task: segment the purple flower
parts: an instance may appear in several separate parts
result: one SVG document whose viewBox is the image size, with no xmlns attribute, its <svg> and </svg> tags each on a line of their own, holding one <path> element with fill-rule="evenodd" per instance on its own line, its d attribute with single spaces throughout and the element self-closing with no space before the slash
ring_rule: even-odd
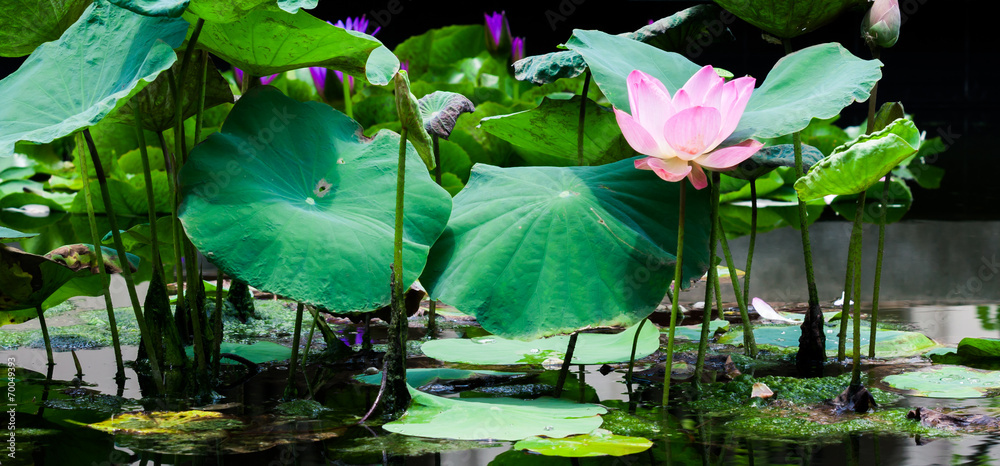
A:
<svg viewBox="0 0 1000 466">
<path fill-rule="evenodd" d="M 409 60 L 404 60 L 400 65 L 400 70 L 407 71 L 409 71 Z"/>
<path fill-rule="evenodd" d="M 487 48 L 492 52 L 501 51 L 510 41 L 511 34 L 509 24 L 505 15 L 505 11 L 498 13 L 494 11 L 492 14 L 484 14 L 486 24 Z"/>
<path fill-rule="evenodd" d="M 523 59 L 525 56 L 525 39 L 521 37 L 515 37 L 512 41 L 512 61 L 517 61 Z"/>
<path fill-rule="evenodd" d="M 233 69 L 236 80 L 238 85 L 242 85 L 243 79 L 244 74 L 242 70 L 234 66 Z M 272 74 L 274 75 L 259 78 L 260 82 L 264 85 L 270 84 L 279 74 Z"/>
<path fill-rule="evenodd" d="M 364 14 L 357 18 L 347 17 L 346 22 L 343 20 L 339 20 L 335 23 L 327 22 L 334 26 L 349 30 L 366 33 L 369 26 L 369 21 Z M 327 68 L 321 67 L 310 67 L 309 69 L 316 88 L 321 97 L 325 95 L 325 87 L 327 72 Z M 343 82 L 344 76 L 342 72 L 333 70 L 338 79 Z M 349 87 L 353 90 L 354 81 L 352 76 L 347 76 Z M 371 35 L 377 34 L 381 30 L 380 26 L 375 28 Z"/>
</svg>

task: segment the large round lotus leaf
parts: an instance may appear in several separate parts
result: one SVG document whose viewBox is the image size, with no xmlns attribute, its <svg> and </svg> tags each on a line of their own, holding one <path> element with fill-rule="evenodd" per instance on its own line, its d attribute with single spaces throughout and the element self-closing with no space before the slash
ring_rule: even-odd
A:
<svg viewBox="0 0 1000 466">
<path fill-rule="evenodd" d="M 181 19 L 144 16 L 98 0 L 92 4 L 77 21 L 58 40 L 42 44 L 27 59 L 18 70 L 0 81 L 0 121 L 6 122 L 0 128 L 0 156 L 12 153 L 16 142 L 21 140 L 46 143 L 98 122 L 128 96 L 170 66 L 177 59 L 172 47 L 181 46 L 189 23 Z"/>
<path fill-rule="evenodd" d="M 920 354 L 938 345 L 922 333 L 881 329 L 877 331 L 876 344 L 876 357 L 885 358 L 905 357 Z M 798 347 L 801 330 L 798 326 L 781 325 L 758 327 L 754 329 L 755 339 L 758 345 L 764 344 L 782 347 Z M 831 356 L 837 354 L 838 348 L 837 330 L 833 327 L 827 327 L 826 353 Z M 718 339 L 720 344 L 742 344 L 743 334 L 741 330 L 729 332 Z M 870 327 L 862 324 L 861 331 L 861 345 L 866 356 L 870 338 Z M 852 356 L 853 329 L 847 335 L 847 355 Z"/>
<path fill-rule="evenodd" d="M 382 426 L 386 431 L 415 436 L 464 440 L 481 440 L 514 441 L 534 435 L 543 435 L 554 438 L 591 432 L 602 424 L 600 414 L 607 413 L 606 409 L 598 405 L 582 404 L 567 400 L 544 397 L 532 400 L 504 398 L 466 399 L 444 398 L 424 393 L 410 388 L 412 403 L 404 416 L 398 420 Z"/>
<path fill-rule="evenodd" d="M 529 342 L 505 339 L 497 336 L 484 336 L 470 339 L 444 339 L 425 342 L 422 346 L 422 350 L 427 356 L 444 361 L 480 365 L 497 365 L 540 364 L 550 359 L 562 360 L 565 356 L 570 336 L 558 336 L 535 340 Z M 617 334 L 579 334 L 573 355 L 572 364 L 610 364 L 630 361 L 632 345 L 637 326 L 633 327 Z M 650 355 L 659 348 L 659 333 L 654 324 L 643 325 L 634 357 L 641 358 Z"/>
<path fill-rule="evenodd" d="M 230 22 L 239 20 L 249 11 L 263 4 L 275 2 L 272 0 L 228 0 L 224 1 L 212 0 L 190 0 L 189 10 L 208 21 L 219 22 Z M 299 9 L 314 9 L 317 5 L 319 0 L 277 0 L 277 7 L 289 13 L 297 13 Z"/>
<path fill-rule="evenodd" d="M 371 310 L 389 304 L 389 281 L 392 256 L 399 135 L 384 130 L 371 139 L 363 138 L 360 125 L 323 103 L 294 101 L 270 86 L 260 86 L 240 98 L 221 129 L 195 148 L 180 173 L 183 201 L 179 215 L 191 240 L 209 259 L 230 274 L 255 287 L 340 312 Z M 405 283 L 413 283 L 422 271 L 428 251 L 446 225 L 451 206 L 449 194 L 434 183 L 412 148 L 408 148 L 406 170 L 403 264 Z"/>
<path fill-rule="evenodd" d="M 515 372 L 502 372 L 486 370 L 467 370 L 451 368 L 415 368 L 406 370 L 406 380 L 409 385 L 416 387 L 421 387 L 436 380 L 456 380 L 471 379 L 479 377 L 506 376 L 518 376 L 525 375 L 525 373 Z M 363 383 L 371 385 L 380 385 L 382 378 L 382 372 L 369 375 L 359 375 L 354 378 Z"/>
<path fill-rule="evenodd" d="M 883 381 L 893 388 L 917 391 L 913 395 L 934 398 L 978 398 L 986 396 L 988 391 L 995 391 L 1000 389 L 1000 371 L 982 371 L 961 366 L 945 365 L 924 370 L 886 376 Z"/>
<path fill-rule="evenodd" d="M 769 138 L 786 135 L 805 128 L 813 118 L 831 118 L 849 104 L 867 99 L 872 88 L 881 77 L 881 61 L 859 59 L 837 43 L 825 43 L 805 48 L 780 59 L 752 95 L 736 129 L 729 140 L 738 142 L 748 138 Z M 640 42 L 598 31 L 575 30 L 566 47 L 584 56 L 596 82 L 609 101 L 618 109 L 631 112 L 625 79 L 634 69 L 638 69 L 660 80 L 672 95 L 701 67 L 679 54 L 664 51 Z"/>
<path fill-rule="evenodd" d="M 571 332 L 590 326 L 630 326 L 650 314 L 662 300 L 673 277 L 676 246 L 679 183 L 666 183 L 650 171 L 634 169 L 634 159 L 593 167 L 531 167 L 501 168 L 480 164 L 475 166 L 467 186 L 455 197 L 455 210 L 447 229 L 433 249 L 426 274 L 421 279 L 431 296 L 475 317 L 491 334 L 525 340 Z M 708 192 L 687 189 L 683 286 L 700 277 L 708 267 Z"/>
<path fill-rule="evenodd" d="M 59 39 L 63 32 L 78 19 L 90 3 L 90 0 L 53 0 L 49 1 L 27 0 L 7 0 L 0 9 L 0 56 L 15 57 L 29 54 L 42 43 Z"/>
<path fill-rule="evenodd" d="M 578 160 L 578 137 L 581 97 L 576 96 L 567 100 L 556 100 L 545 97 L 539 106 L 531 110 L 506 115 L 482 118 L 480 126 L 489 133 L 515 145 L 542 152 L 576 164 Z M 585 128 L 583 142 L 583 165 L 600 165 L 634 157 L 636 153 L 624 138 L 613 112 L 588 98 L 585 105 Z"/>
<path fill-rule="evenodd" d="M 205 20 L 198 45 L 251 75 L 266 76 L 294 69 L 315 66 L 340 70 L 358 77 L 363 77 L 373 84 L 386 85 L 399 68 L 399 61 L 390 53 L 378 52 L 376 63 L 368 64 L 369 57 L 375 50 L 383 47 L 380 41 L 367 34 L 334 26 L 304 11 L 292 14 L 272 4 L 260 4 L 240 13 L 238 20 L 229 22 L 213 20 L 214 6 L 203 7 L 193 3 L 184 17 L 193 23 L 200 17 Z M 205 2 L 217 4 L 220 10 L 237 8 L 226 2 Z"/>
<path fill-rule="evenodd" d="M 793 0 L 716 0 L 717 3 L 740 18 L 772 35 L 782 38 L 791 38 L 814 30 L 832 21 L 843 12 L 856 5 L 867 3 L 862 0 L 835 0 L 827 1 Z"/>
<path fill-rule="evenodd" d="M 601 428 L 592 433 L 561 438 L 551 438 L 547 436 L 533 436 L 519 441 L 513 446 L 514 450 L 526 450 L 546 456 L 575 457 L 608 456 L 622 456 L 640 453 L 652 447 L 653 443 L 646 438 L 615 435 Z"/>
<path fill-rule="evenodd" d="M 919 149 L 921 141 L 920 133 L 911 120 L 899 119 L 880 131 L 868 135 L 864 135 L 835 149 L 833 153 L 814 166 L 809 172 L 795 183 L 795 187 L 803 200 L 810 200 L 832 194 L 840 195 L 855 194 L 871 187 L 900 163 Z"/>
</svg>

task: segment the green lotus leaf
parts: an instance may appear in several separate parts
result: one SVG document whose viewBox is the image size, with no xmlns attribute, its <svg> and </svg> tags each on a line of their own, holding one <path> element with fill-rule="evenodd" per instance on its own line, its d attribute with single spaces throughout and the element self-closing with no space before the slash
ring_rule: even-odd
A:
<svg viewBox="0 0 1000 466">
<path fill-rule="evenodd" d="M 69 211 L 67 201 L 71 202 L 75 195 L 66 193 L 49 193 L 45 191 L 40 191 L 31 190 L 31 191 L 12 193 L 3 197 L 0 201 L 0 210 L 4 210 L 8 211 L 30 205 L 43 205 L 49 208 L 51 212 L 65 212 Z"/>
<path fill-rule="evenodd" d="M 461 114 L 474 112 L 476 106 L 467 98 L 461 94 L 443 91 L 436 91 L 420 98 L 418 102 L 421 117 L 427 132 L 445 139 L 449 137 L 456 124 L 458 118 Z"/>
<path fill-rule="evenodd" d="M 387 85 L 392 78 L 400 69 L 400 63 L 397 57 L 385 46 L 380 46 L 371 52 L 365 64 L 365 76 L 368 82 L 374 85 L 379 86 Z"/>
<path fill-rule="evenodd" d="M 835 116 L 845 107 L 853 102 L 866 100 L 872 88 L 881 77 L 879 60 L 861 60 L 836 43 L 825 43 L 806 48 L 784 57 L 777 62 L 764 81 L 753 93 L 730 141 L 740 141 L 750 138 L 771 138 L 788 134 L 805 128 L 813 118 L 829 118 Z M 637 68 L 660 80 L 671 94 L 676 93 L 700 67 L 681 55 L 664 51 L 640 42 L 598 31 L 575 30 L 566 47 L 583 55 L 598 86 L 616 108 L 630 112 L 626 81 L 627 75 Z"/>
<path fill-rule="evenodd" d="M 532 56 L 516 61 L 513 65 L 515 79 L 523 81 L 528 81 L 540 85 L 552 83 L 561 78 L 574 78 L 584 73 L 587 68 L 587 63 L 579 53 L 570 50 L 554 52 L 541 55 Z"/>
<path fill-rule="evenodd" d="M 299 9 L 305 9 L 310 10 L 317 7 L 319 0 L 277 0 L 278 7 L 290 13 L 297 13 Z"/>
<path fill-rule="evenodd" d="M 475 166 L 467 186 L 455 197 L 454 212 L 445 232 L 433 249 L 422 282 L 431 296 L 477 318 L 484 328 L 501 337 L 527 340 L 574 331 L 590 326 L 630 326 L 648 315 L 662 299 L 672 279 L 675 260 L 679 184 L 664 182 L 649 171 L 635 170 L 633 159 L 595 167 L 531 167 L 501 168 L 480 164 Z M 687 193 L 683 286 L 700 277 L 708 267 L 708 194 L 691 189 Z"/>
<path fill-rule="evenodd" d="M 538 151 L 576 164 L 578 160 L 578 134 L 581 96 L 575 96 L 567 100 L 544 98 L 541 104 L 532 110 L 506 115 L 482 118 L 480 126 L 489 133 L 520 147 Z M 587 98 L 584 135 L 583 162 L 587 165 L 600 165 L 634 157 L 636 153 L 625 139 L 611 110 Z"/>
<path fill-rule="evenodd" d="M 885 102 L 876 113 L 873 124 L 873 132 L 880 131 L 896 120 L 901 119 L 906 117 L 904 109 L 901 103 L 897 102 Z"/>
<path fill-rule="evenodd" d="M 785 201 L 770 199 L 758 199 L 758 218 L 756 232 L 763 233 L 785 227 L 791 227 L 797 230 L 800 229 L 798 206 L 798 201 Z M 720 205 L 719 212 L 720 219 L 724 226 L 727 237 L 731 239 L 749 234 L 751 229 L 752 203 L 748 200 L 741 200 Z M 821 199 L 806 202 L 808 226 L 812 224 L 819 219 L 826 208 L 826 203 Z"/>
<path fill-rule="evenodd" d="M 401 60 L 409 63 L 408 69 L 414 80 L 435 81 L 424 75 L 429 72 L 438 73 L 452 69 L 454 65 L 464 59 L 476 57 L 487 50 L 484 38 L 484 27 L 480 24 L 475 25 L 455 25 L 437 29 L 432 29 L 423 34 L 411 37 L 398 45 L 393 52 Z M 448 81 L 443 78 L 437 81 Z"/>
<path fill-rule="evenodd" d="M 38 233 L 26 233 L 22 232 L 2 226 L 0 226 L 0 242 L 10 242 L 17 241 L 23 238 L 30 238 L 38 235 Z"/>
<path fill-rule="evenodd" d="M 526 438 L 515 443 L 513 450 L 526 450 L 546 456 L 575 457 L 610 456 L 624 456 L 638 453 L 648 450 L 654 444 L 650 440 L 640 437 L 635 437 L 616 435 L 602 429 L 599 429 L 592 433 L 561 438 L 551 438 L 547 436 L 535 436 Z"/>
<path fill-rule="evenodd" d="M 58 40 L 40 45 L 15 72 L 0 81 L 0 156 L 11 154 L 17 141 L 46 143 L 96 123 L 176 60 L 173 48 L 181 45 L 188 26 L 187 21 L 172 18 L 143 16 L 98 0 L 92 4 L 77 21 Z"/>
<path fill-rule="evenodd" d="M 582 404 L 567 400 L 544 397 L 532 400 L 505 398 L 458 399 L 440 397 L 420 392 L 410 387 L 412 402 L 405 415 L 398 420 L 382 425 L 383 429 L 391 432 L 415 436 L 464 440 L 515 441 L 534 435 L 543 435 L 554 438 L 590 432 L 599 427 L 602 421 L 600 415 L 606 413 L 606 409 L 598 405 Z"/>
<path fill-rule="evenodd" d="M 151 249 L 152 241 L 150 223 L 141 223 L 121 232 L 121 237 L 125 250 L 151 262 L 152 258 Z M 157 218 L 157 240 L 160 258 L 166 263 L 173 263 L 174 259 L 172 222 L 170 217 Z M 113 247 L 113 233 L 109 232 L 100 241 L 105 244 Z"/>
<path fill-rule="evenodd" d="M 40 2 L 36 0 L 12 0 L 5 2 L 0 12 L 0 56 L 9 57 L 17 57 L 30 54 L 37 47 L 43 43 L 56 40 L 78 19 L 92 1 L 90 0 L 57 0 Z"/>
<path fill-rule="evenodd" d="M 222 342 L 220 346 L 220 353 L 234 354 L 250 361 L 256 364 L 261 364 L 269 362 L 289 360 L 292 354 L 292 348 L 268 341 L 259 341 L 252 344 L 244 344 L 238 343 Z M 194 346 L 185 347 L 185 352 L 189 358 L 194 358 Z M 224 357 L 220 360 L 225 364 L 240 364 Z"/>
<path fill-rule="evenodd" d="M 406 378 L 408 385 L 416 387 L 421 387 L 436 380 L 459 380 L 472 379 L 478 377 L 508 376 L 512 377 L 525 375 L 525 373 L 519 372 L 502 372 L 487 370 L 467 370 L 451 368 L 417 368 L 406 370 Z M 355 379 L 363 383 L 371 385 L 380 385 L 382 377 L 381 371 L 375 374 L 355 376 Z"/>
<path fill-rule="evenodd" d="M 725 173 L 730 176 L 747 180 L 757 179 L 779 167 L 795 167 L 794 148 L 793 144 L 782 144 L 763 148 L 733 169 Z M 807 172 L 810 167 L 824 158 L 824 154 L 815 147 L 803 144 L 801 150 L 803 172 Z"/>
<path fill-rule="evenodd" d="M 429 170 L 435 169 L 435 162 L 431 147 L 430 138 L 421 115 L 419 103 L 414 95 L 410 92 L 408 74 L 404 69 L 395 75 L 395 97 L 396 109 L 402 128 L 406 130 L 407 141 L 413 145 Z"/>
<path fill-rule="evenodd" d="M 933 340 L 920 333 L 903 331 L 879 329 L 876 339 L 876 355 L 881 358 L 905 357 L 920 354 L 938 345 Z M 798 341 L 801 331 L 798 326 L 789 326 L 780 325 L 754 328 L 754 335 L 758 345 L 763 344 L 789 348 L 798 346 Z M 838 342 L 836 335 L 837 330 L 833 327 L 827 327 L 827 343 L 826 350 L 828 355 L 836 355 Z M 743 340 L 742 330 L 733 330 L 720 337 L 719 343 L 741 345 Z M 861 333 L 861 346 L 866 353 L 869 345 L 870 327 L 862 324 Z M 853 329 L 847 336 L 847 355 L 852 356 Z"/>
<path fill-rule="evenodd" d="M 503 338 L 491 335 L 469 339 L 452 339 L 432 340 L 424 343 L 421 348 L 425 355 L 443 361 L 479 365 L 498 365 L 541 364 L 551 358 L 562 360 L 568 347 L 569 336 L 555 336 L 528 342 Z M 579 334 L 573 355 L 572 364 L 610 364 L 630 361 L 633 340 L 638 326 L 634 326 L 616 334 Z M 659 333 L 654 325 L 644 325 L 640 334 L 635 357 L 640 358 L 650 355 L 659 348 Z"/>
<path fill-rule="evenodd" d="M 141 153 L 139 148 L 127 152 L 119 157 L 118 162 L 119 167 L 124 173 L 134 175 L 140 175 L 144 173 L 144 169 L 142 165 Z M 157 146 L 147 146 L 147 153 L 149 160 L 151 171 L 165 171 L 165 162 L 161 148 Z M 81 187 L 77 190 L 82 189 L 82 182 Z"/>
<path fill-rule="evenodd" d="M 862 135 L 854 140 L 835 149 L 833 153 L 816 165 L 803 177 L 795 182 L 795 188 L 803 200 L 811 200 L 831 194 L 842 195 L 858 193 L 869 188 L 906 158 L 917 152 L 920 145 L 920 134 L 911 120 L 899 119 L 880 131 L 869 135 Z"/>
<path fill-rule="evenodd" d="M 1000 340 L 995 339 L 973 338 L 963 338 L 957 346 L 957 354 L 963 357 L 975 359 L 1000 358 Z"/>
<path fill-rule="evenodd" d="M 857 5 L 867 3 L 861 0 L 840 0 L 817 2 L 802 0 L 781 0 L 777 1 L 751 0 L 716 0 L 717 3 L 740 18 L 772 35 L 782 38 L 792 38 L 814 30 L 830 22 L 847 10 Z"/>
<path fill-rule="evenodd" d="M 108 116 L 108 120 L 125 124 L 134 127 L 134 105 L 140 105 L 142 113 L 142 125 L 144 129 L 154 132 L 165 131 L 176 126 L 175 95 L 170 83 L 171 75 L 183 86 L 183 98 L 182 107 L 184 120 L 195 115 L 200 102 L 199 89 L 201 84 L 202 70 L 198 63 L 189 63 L 185 76 L 180 76 L 181 61 L 177 61 L 170 67 L 170 73 L 162 73 L 151 83 L 129 100 L 129 105 L 123 105 Z M 232 103 L 234 99 L 230 86 L 216 68 L 211 60 L 207 60 L 204 102 L 204 109 L 227 103 Z M 151 156 L 151 163 L 156 158 Z"/>
<path fill-rule="evenodd" d="M 720 10 L 716 5 L 697 5 L 649 24 L 633 32 L 618 35 L 629 39 L 646 43 L 663 50 L 675 52 L 699 52 L 706 46 L 719 39 L 733 40 L 732 34 L 718 21 Z M 586 70 L 587 64 L 579 53 L 572 51 L 562 51 L 528 57 L 518 61 L 513 64 L 516 79 L 529 81 L 539 85 L 552 83 L 561 78 L 572 78 L 580 75 Z M 708 38 L 709 42 L 701 43 L 703 38 Z M 715 25 L 721 30 L 713 30 Z"/>
<path fill-rule="evenodd" d="M 986 397 L 988 391 L 995 391 L 1000 389 L 1000 371 L 986 371 L 951 365 L 943 365 L 923 370 L 891 375 L 884 378 L 883 382 L 896 389 L 917 391 L 912 395 L 934 398 L 950 398 L 961 399 Z"/>
<path fill-rule="evenodd" d="M 890 183 L 886 216 L 886 224 L 900 221 L 911 207 L 913 200 L 912 192 L 905 182 L 897 178 L 893 178 Z M 866 223 L 877 224 L 881 223 L 881 202 L 885 181 L 878 181 L 866 191 L 865 206 L 863 212 L 862 221 Z M 830 203 L 831 208 L 844 218 L 853 222 L 857 209 L 857 194 L 836 196 Z"/>
<path fill-rule="evenodd" d="M 260 4 L 238 13 L 238 21 L 215 20 L 207 11 L 213 7 L 192 4 L 184 17 L 193 23 L 199 16 L 206 20 L 200 35 L 198 45 L 253 76 L 265 76 L 299 68 L 318 66 L 342 71 L 376 84 L 387 84 L 398 69 L 398 60 L 391 58 L 383 51 L 378 53 L 372 66 L 368 67 L 370 56 L 383 45 L 378 40 L 367 34 L 334 26 L 304 11 L 292 14 L 270 4 Z M 230 2 L 217 2 L 228 6 Z M 385 67 L 385 60 L 391 62 Z"/>
<path fill-rule="evenodd" d="M 148 16 L 155 16 L 180 17 L 190 2 L 190 0 L 109 0 L 111 3 L 136 13 Z"/>
<path fill-rule="evenodd" d="M 182 203 L 179 216 L 194 245 L 227 273 L 258 288 L 339 312 L 371 310 L 389 304 L 389 279 L 392 250 L 399 136 L 383 130 L 372 139 L 363 138 L 360 125 L 325 104 L 296 102 L 270 86 L 260 86 L 240 98 L 221 129 L 194 148 L 181 173 Z M 421 274 L 429 249 L 444 228 L 450 212 L 450 196 L 433 182 L 413 149 L 408 149 L 404 243 L 404 281 L 411 284 Z"/>
<path fill-rule="evenodd" d="M 939 189 L 945 170 L 939 167 L 929 164 L 927 158 L 937 159 L 937 155 L 947 150 L 947 146 L 942 142 L 940 136 L 923 140 L 917 153 L 909 159 L 901 162 L 900 166 L 893 170 L 893 175 L 903 179 L 916 181 L 920 187 L 927 189 Z"/>
<path fill-rule="evenodd" d="M 229 0 L 225 1 L 211 0 L 190 0 L 189 10 L 196 15 L 209 21 L 226 23 L 239 20 L 249 11 L 263 4 L 269 4 L 275 0 Z M 282 10 L 292 14 L 297 13 L 299 9 L 314 9 L 318 4 L 318 0 L 277 0 L 276 5 Z"/>
<path fill-rule="evenodd" d="M 110 191 L 112 206 L 117 215 L 140 217 L 148 216 L 148 205 L 145 188 L 145 178 L 141 176 L 133 176 L 130 180 L 108 179 L 107 183 Z M 170 202 L 170 188 L 167 173 L 160 171 L 150 173 L 153 184 L 155 210 L 160 213 L 166 213 L 171 211 Z M 90 180 L 90 191 L 95 194 L 92 198 L 92 203 L 95 213 L 105 213 L 106 209 L 102 195 L 95 195 L 100 192 L 99 180 Z M 76 194 L 68 210 L 70 213 L 81 214 L 87 214 L 85 193 L 81 191 Z"/>
<path fill-rule="evenodd" d="M 751 182 L 747 179 L 732 176 L 736 170 L 732 170 L 721 177 L 720 192 L 720 202 L 725 203 L 742 200 L 752 200 Z M 785 183 L 780 174 L 774 171 L 771 171 L 762 177 L 754 180 L 754 184 L 758 199 L 765 198 L 771 193 L 782 187 Z"/>
</svg>

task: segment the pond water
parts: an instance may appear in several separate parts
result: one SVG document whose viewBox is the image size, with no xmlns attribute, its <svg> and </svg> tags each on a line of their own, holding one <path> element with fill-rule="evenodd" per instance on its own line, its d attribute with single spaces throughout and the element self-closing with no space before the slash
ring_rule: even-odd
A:
<svg viewBox="0 0 1000 466">
<path fill-rule="evenodd" d="M 421 441 L 344 421 L 368 410 L 379 388 L 359 384 L 351 378 L 366 368 L 365 362 L 328 366 L 321 376 L 313 366 L 308 375 L 325 379 L 313 398 L 330 410 L 314 418 L 281 424 L 268 414 L 283 393 L 288 367 L 271 365 L 245 383 L 220 392 L 212 408 L 245 419 L 272 440 L 289 439 L 290 443 L 258 443 L 256 449 L 239 443 L 239 439 L 215 438 L 181 448 L 179 455 L 162 445 L 144 444 L 72 424 L 67 418 L 84 424 L 107 419 L 107 414 L 93 409 L 61 409 L 58 403 L 47 407 L 42 417 L 19 413 L 18 429 L 41 429 L 20 434 L 16 458 L 0 458 L 0 464 L 76 465 L 118 465 L 256 464 L 267 465 L 357 464 L 495 465 L 535 463 L 542 464 L 837 464 L 1000 464 L 1000 434 L 983 434 L 936 438 L 910 434 L 803 433 L 790 424 L 783 436 L 764 436 L 727 426 L 734 416 L 695 409 L 676 403 L 670 412 L 670 435 L 653 437 L 654 446 L 646 452 L 622 457 L 572 459 L 532 456 L 512 450 L 512 442 L 496 443 Z M 954 346 L 964 337 L 1000 338 L 1000 296 L 990 269 L 999 245 L 984 239 L 1000 235 L 1000 222 L 905 222 L 889 227 L 884 275 L 882 320 L 924 333 L 944 345 Z M 786 228 L 759 236 L 755 254 L 753 294 L 781 307 L 795 309 L 805 300 L 797 232 Z M 100 403 L 102 394 L 124 396 L 120 409 L 190 409 L 181 402 L 143 401 L 139 379 L 131 368 L 123 392 L 117 393 L 112 352 L 109 348 L 77 349 L 91 401 Z M 817 257 L 818 278 L 825 308 L 840 294 L 847 225 L 823 221 L 812 228 Z M 582 378 L 593 391 L 585 394 L 609 406 L 629 408 L 622 367 L 604 374 L 598 366 L 573 366 L 571 380 Z M 1000 416 L 999 398 L 943 399 L 905 396 L 881 408 L 918 406 Z M 15 359 L 17 367 L 36 372 L 34 381 L 24 382 L 17 389 L 41 394 L 46 367 L 44 350 L 34 347 L 0 350 L 0 360 Z M 877 376 L 897 365 L 922 366 L 930 363 L 918 357 L 900 361 L 869 361 L 864 368 L 872 374 L 871 387 L 886 389 Z M 70 351 L 56 351 L 52 379 L 70 381 L 77 373 Z M 634 384 L 642 414 L 644 402 L 660 399 L 658 386 L 639 381 Z M 459 338 L 482 334 L 457 322 L 441 332 L 441 338 Z M 788 372 L 789 360 L 781 367 L 744 370 L 756 377 Z M 410 358 L 409 367 L 437 367 L 442 364 L 426 357 Z M 684 304 L 700 301 L 700 286 L 681 295 Z M 848 365 L 828 364 L 825 375 L 839 375 L 850 371 Z M 51 386 L 50 400 L 64 399 L 65 383 Z M 317 441 L 307 433 L 332 429 L 337 435 Z M 32 322 L 2 328 L 0 332 L 26 331 L 36 324 Z M 866 251 L 866 271 L 874 267 L 874 245 Z M 80 307 L 101 308 L 101 301 L 79 300 Z M 642 361 L 637 371 L 656 365 L 655 355 Z M 123 347 L 126 360 L 136 357 L 135 346 Z M 385 334 L 377 325 L 371 332 L 376 344 Z M 745 251 L 745 238 L 734 241 L 733 251 Z M 354 339 L 353 327 L 339 327 L 349 341 Z M 423 328 L 410 328 L 413 340 L 423 336 Z M 291 338 L 280 334 L 275 340 L 288 345 Z M 876 235 L 866 229 L 866 246 Z M 61 315 L 48 324 L 58 327 Z M 313 348 L 322 348 L 321 338 Z"/>
</svg>

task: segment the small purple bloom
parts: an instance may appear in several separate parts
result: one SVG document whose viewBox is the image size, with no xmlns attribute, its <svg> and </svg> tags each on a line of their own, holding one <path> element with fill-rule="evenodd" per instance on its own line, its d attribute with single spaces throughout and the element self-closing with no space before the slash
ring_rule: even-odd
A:
<svg viewBox="0 0 1000 466">
<path fill-rule="evenodd" d="M 407 71 L 409 71 L 409 60 L 404 60 L 400 65 L 400 70 Z"/>
<path fill-rule="evenodd" d="M 512 41 L 512 61 L 517 61 L 523 59 L 525 56 L 525 39 L 521 37 L 515 37 Z"/>
<path fill-rule="evenodd" d="M 511 35 L 509 25 L 505 15 L 505 11 L 498 13 L 494 11 L 492 14 L 484 14 L 486 23 L 487 47 L 492 51 L 496 51 L 500 49 L 505 42 L 510 40 Z"/>
<path fill-rule="evenodd" d="M 242 70 L 234 66 L 233 69 L 236 80 L 238 85 L 242 85 L 243 79 L 244 74 Z M 274 75 L 259 78 L 260 82 L 264 85 L 270 84 L 279 74 L 272 74 Z"/>
<path fill-rule="evenodd" d="M 366 33 L 369 26 L 369 21 L 364 14 L 357 18 L 348 17 L 346 20 L 339 20 L 335 23 L 327 22 L 334 26 L 349 30 Z M 325 84 L 327 73 L 327 68 L 321 67 L 310 67 L 310 72 L 316 88 L 319 94 L 323 97 L 325 90 Z M 338 79 L 343 82 L 344 76 L 342 72 L 333 70 Z M 352 76 L 347 77 L 350 89 L 353 90 L 354 80 Z M 381 28 L 379 25 L 371 34 L 373 36 L 379 32 Z"/>
</svg>

